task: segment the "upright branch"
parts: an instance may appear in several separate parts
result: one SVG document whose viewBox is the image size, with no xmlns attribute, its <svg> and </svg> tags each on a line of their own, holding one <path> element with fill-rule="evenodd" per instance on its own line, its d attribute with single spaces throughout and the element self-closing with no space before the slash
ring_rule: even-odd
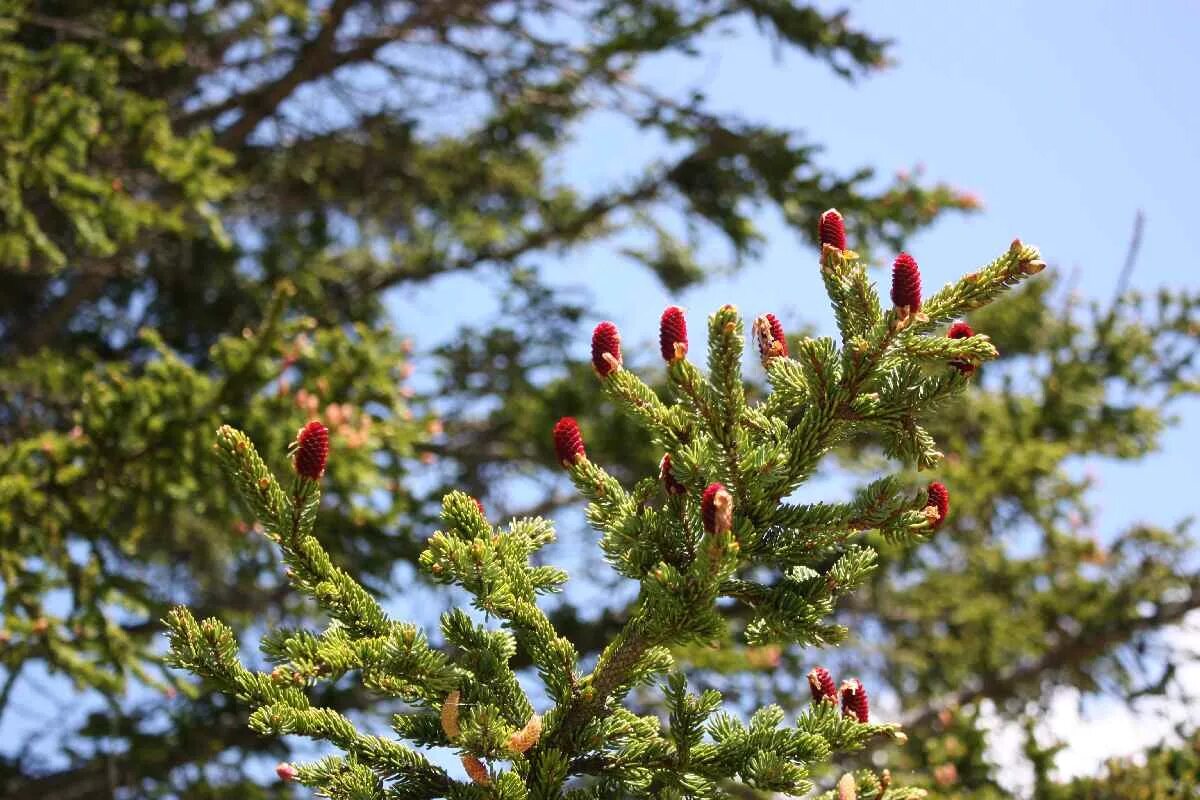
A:
<svg viewBox="0 0 1200 800">
<path fill-rule="evenodd" d="M 597 325 L 590 359 L 602 389 L 664 451 L 658 473 L 628 489 L 589 458 L 579 422 L 566 416 L 552 430 L 556 457 L 587 504 L 587 519 L 610 566 L 640 589 L 629 619 L 586 673 L 575 649 L 538 606 L 539 595 L 559 590 L 567 578 L 561 569 L 533 563 L 534 554 L 555 537 L 550 523 L 535 517 L 493 527 L 479 501 L 457 491 L 443 498 L 442 530 L 431 535 L 419 564 L 432 581 L 465 589 L 480 618 L 457 608 L 443 614 L 436 648 L 412 625 L 392 620 L 362 586 L 332 562 L 313 530 L 329 451 L 328 433 L 319 422 L 302 428 L 293 447 L 294 481 L 285 492 L 244 434 L 223 426 L 216 448 L 250 509 L 281 549 L 291 586 L 314 599 L 330 617 L 324 631 L 275 630 L 261 644 L 274 669 L 262 674 L 241 666 L 233 632 L 215 620 L 197 621 L 182 607 L 169 615 L 172 661 L 213 681 L 254 708 L 250 724 L 265 735 L 300 734 L 331 742 L 345 754 L 304 765 L 280 765 L 279 774 L 333 797 L 407 798 L 714 797 L 735 781 L 763 790 L 801 794 L 812 790 L 811 770 L 837 752 L 859 749 L 874 737 L 904 738 L 899 725 L 869 721 L 867 686 L 854 677 L 837 686 L 827 669 L 810 673 L 813 706 L 786 727 L 778 707 L 760 708 L 746 723 L 721 710 L 720 693 L 688 694 L 685 676 L 673 670 L 672 648 L 723 641 L 731 624 L 730 603 L 745 605 L 741 634 L 748 644 L 818 646 L 841 642 L 849 632 L 828 620 L 839 597 L 861 585 L 875 566 L 876 553 L 859 540 L 867 530 L 904 543 L 932 535 L 950 512 L 950 493 L 940 481 L 916 488 L 896 476 L 882 477 L 845 502 L 798 504 L 787 501 L 829 451 L 851 435 L 873 435 L 900 465 L 934 468 L 942 456 L 919 421 L 966 386 L 979 362 L 997 355 L 987 338 L 959 321 L 940 334 L 933 329 L 976 307 L 1042 267 L 1036 250 L 1017 242 L 993 263 L 922 299 L 919 267 L 906 253 L 893 264 L 892 308 L 885 310 L 857 255 L 846 248 L 842 218 L 832 209 L 820 220 L 821 270 L 841 336 L 789 342 L 777 317 L 758 317 L 752 330 L 772 391 L 762 402 L 749 403 L 741 375 L 745 325 L 736 307 L 723 306 L 709 318 L 707 371 L 690 363 L 685 311 L 669 306 L 660 320 L 659 342 L 673 396 L 665 400 L 624 366 L 620 333 L 610 321 Z M 312 704 L 306 689 L 357 671 L 368 689 L 409 704 L 393 721 L 396 739 L 360 733 L 346 717 Z M 842 777 L 837 795 L 903 799 L 920 794 L 868 772 Z M 638 716 L 624 703 L 629 691 L 660 676 L 669 722 Z M 518 652 L 536 669 L 550 706 L 538 713 L 510 663 Z M 462 762 L 462 778 L 437 767 L 406 743 L 455 748 Z"/>
</svg>

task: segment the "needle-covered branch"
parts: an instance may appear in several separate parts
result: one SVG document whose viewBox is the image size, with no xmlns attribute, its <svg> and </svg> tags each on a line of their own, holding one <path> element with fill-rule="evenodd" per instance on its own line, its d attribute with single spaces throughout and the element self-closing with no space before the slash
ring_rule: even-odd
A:
<svg viewBox="0 0 1200 800">
<path fill-rule="evenodd" d="M 724 709 L 720 693 L 688 694 L 672 650 L 724 641 L 733 625 L 749 645 L 828 645 L 844 640 L 850 631 L 829 621 L 839 599 L 863 584 L 876 567 L 877 555 L 861 537 L 870 530 L 900 544 L 933 535 L 950 511 L 945 485 L 911 486 L 896 476 L 882 476 L 846 502 L 799 504 L 788 500 L 829 451 L 852 436 L 873 436 L 897 461 L 923 469 L 939 463 L 936 444 L 918 422 L 965 386 L 976 364 L 997 355 L 986 334 L 932 332 L 933 325 L 988 300 L 1039 267 L 1036 250 L 1017 244 L 997 261 L 922 302 L 917 261 L 903 253 L 893 266 L 892 309 L 886 311 L 857 256 L 841 243 L 825 245 L 821 266 L 842 338 L 806 338 L 790 349 L 776 317 L 763 315 L 752 328 L 773 391 L 761 402 L 749 403 L 742 378 L 745 325 L 736 307 L 722 306 L 708 321 L 707 375 L 689 362 L 684 311 L 672 306 L 662 316 L 660 342 L 673 398 L 663 399 L 624 366 L 620 334 L 610 321 L 596 326 L 591 365 L 612 402 L 643 424 L 648 438 L 665 451 L 658 473 L 628 488 L 589 458 L 579 422 L 564 417 L 552 431 L 557 458 L 587 504 L 587 519 L 609 564 L 639 589 L 629 617 L 586 674 L 577 653 L 538 604 L 567 580 L 562 570 L 533 561 L 555 532 L 543 519 L 514 519 L 505 527 L 493 527 L 480 503 L 458 491 L 444 497 L 440 530 L 430 537 L 418 563 L 435 583 L 455 585 L 469 595 L 474 614 L 458 608 L 443 614 L 436 649 L 414 626 L 393 620 L 356 580 L 334 564 L 314 529 L 329 441 L 319 422 L 302 429 L 294 445 L 292 487 L 285 492 L 244 434 L 225 426 L 218 432 L 216 449 L 243 498 L 282 553 L 291 586 L 312 598 L 330 618 L 325 631 L 275 630 L 262 641 L 272 672 L 253 672 L 240 664 L 234 632 L 214 619 L 197 622 L 185 608 L 168 617 L 173 662 L 210 680 L 252 707 L 251 726 L 266 735 L 299 734 L 330 741 L 345 755 L 280 772 L 332 797 L 401 798 L 720 797 L 730 785 L 795 794 L 811 791 L 813 773 L 836 753 L 860 749 L 876 736 L 904 738 L 897 725 L 870 723 L 866 685 L 851 677 L 838 690 L 825 669 L 813 670 L 814 704 L 789 726 L 775 706 L 760 709 L 745 723 Z M 306 688 L 356 672 L 368 689 L 410 705 L 392 721 L 398 740 L 360 733 L 341 713 L 312 705 Z M 625 705 L 629 692 L 666 674 L 661 696 L 670 720 L 638 716 Z M 853 785 L 858 797 L 897 799 L 918 796 L 870 773 L 844 776 L 838 790 Z M 517 655 L 535 667 L 550 705 L 539 712 L 511 664 Z M 453 747 L 461 759 L 464 777 L 454 779 L 413 747 Z"/>
</svg>

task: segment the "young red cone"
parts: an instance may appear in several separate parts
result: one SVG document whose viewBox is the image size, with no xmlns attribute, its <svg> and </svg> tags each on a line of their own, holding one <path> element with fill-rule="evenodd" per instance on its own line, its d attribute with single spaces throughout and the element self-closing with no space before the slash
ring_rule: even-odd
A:
<svg viewBox="0 0 1200 800">
<path fill-rule="evenodd" d="M 660 479 L 667 494 L 672 495 L 681 495 L 686 493 L 686 488 L 674 477 L 672 469 L 672 461 L 669 454 L 664 454 L 660 462 Z"/>
<path fill-rule="evenodd" d="M 865 688 L 857 678 L 851 678 L 843 682 L 840 689 L 843 715 L 855 717 L 860 723 L 867 723 L 869 719 L 869 706 L 867 694 Z"/>
<path fill-rule="evenodd" d="M 826 700 L 837 702 L 838 693 L 834 680 L 830 672 L 823 667 L 818 666 L 809 672 L 807 676 L 814 704 Z"/>
<path fill-rule="evenodd" d="M 605 321 L 598 324 L 593 331 L 591 347 L 592 363 L 596 372 L 601 378 L 605 378 L 621 367 L 621 361 L 620 336 L 617 328 L 613 322 Z"/>
<path fill-rule="evenodd" d="M 947 334 L 947 338 L 956 339 L 968 338 L 976 334 L 969 324 L 963 321 L 956 321 L 949 327 Z"/>
<path fill-rule="evenodd" d="M 276 773 L 280 780 L 286 782 L 290 782 L 294 780 L 298 774 L 297 770 L 291 763 L 281 762 L 275 768 Z"/>
<path fill-rule="evenodd" d="M 822 245 L 829 245 L 841 250 L 846 250 L 846 237 L 843 216 L 835 209 L 831 208 L 821 215 L 819 226 L 819 237 Z"/>
<path fill-rule="evenodd" d="M 563 417 L 555 425 L 553 429 L 553 437 L 557 456 L 560 463 L 568 469 L 581 459 L 586 457 L 582 435 L 575 419 L 571 417 Z"/>
<path fill-rule="evenodd" d="M 701 511 L 704 528 L 708 533 L 726 533 L 732 529 L 732 497 L 723 485 L 717 481 L 707 486 L 702 495 L 701 504 Z"/>
<path fill-rule="evenodd" d="M 683 309 L 677 306 L 669 306 L 662 314 L 660 324 L 660 349 L 663 359 L 670 363 L 682 359 L 687 353 L 688 345 L 686 321 Z"/>
<path fill-rule="evenodd" d="M 756 341 L 762 360 L 764 364 L 772 358 L 789 356 L 785 333 L 782 324 L 775 315 L 769 313 L 756 318 L 752 326 L 752 333 Z"/>
<path fill-rule="evenodd" d="M 938 517 L 932 524 L 933 530 L 939 528 L 946 518 L 949 511 L 949 495 L 948 490 L 944 484 L 940 482 L 931 482 L 927 488 L 928 506 L 934 507 L 938 513 Z"/>
<path fill-rule="evenodd" d="M 314 420 L 300 429 L 294 444 L 293 462 L 296 473 L 307 479 L 315 481 L 320 479 L 325 472 L 329 451 L 329 436 L 327 428 L 320 422 Z"/>
<path fill-rule="evenodd" d="M 477 498 L 472 497 L 472 499 L 477 508 L 479 512 L 480 516 L 486 519 L 487 517 L 486 511 L 481 501 Z"/>
<path fill-rule="evenodd" d="M 968 338 L 976 334 L 970 325 L 962 321 L 957 321 L 952 324 L 947 333 L 947 337 L 953 339 Z M 966 359 L 953 359 L 948 363 L 963 375 L 968 376 L 972 375 L 976 368 L 972 362 Z"/>
<path fill-rule="evenodd" d="M 894 305 L 898 308 L 907 308 L 910 313 L 914 313 L 921 308 L 921 285 L 919 268 L 915 260 L 908 253 L 902 253 L 894 260 L 891 296 Z"/>
</svg>

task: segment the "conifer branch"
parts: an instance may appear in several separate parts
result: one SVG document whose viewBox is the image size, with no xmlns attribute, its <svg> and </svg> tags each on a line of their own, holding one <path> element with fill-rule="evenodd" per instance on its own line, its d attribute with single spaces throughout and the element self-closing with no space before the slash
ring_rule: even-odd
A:
<svg viewBox="0 0 1200 800">
<path fill-rule="evenodd" d="M 853 252 L 826 246 L 822 267 L 843 339 L 803 339 L 791 357 L 780 327 L 767 316 L 756 323 L 756 334 L 774 391 L 764 402 L 748 405 L 741 373 L 743 325 L 737 309 L 726 305 L 709 318 L 708 375 L 687 361 L 686 324 L 679 308 L 664 314 L 660 345 L 678 401 L 670 406 L 623 366 L 620 334 L 610 321 L 595 327 L 592 366 L 609 398 L 644 425 L 651 440 L 666 451 L 658 475 L 629 490 L 588 456 L 581 427 L 573 418 L 562 418 L 552 432 L 557 459 L 588 504 L 587 516 L 608 562 L 641 590 L 630 617 L 602 651 L 591 674 L 578 676 L 578 653 L 537 604 L 539 594 L 559 589 L 567 575 L 531 559 L 554 535 L 551 525 L 536 517 L 493 528 L 480 502 L 458 491 L 443 498 L 440 530 L 430 537 L 418 563 L 436 582 L 462 587 L 476 610 L 503 627 L 495 631 L 456 608 L 441 617 L 446 650 L 434 650 L 415 626 L 391 620 L 361 584 L 335 565 L 314 530 L 329 450 L 328 433 L 319 421 L 303 427 L 292 447 L 295 478 L 285 493 L 245 434 L 224 425 L 215 448 L 246 503 L 281 550 L 291 586 L 312 598 L 331 618 L 324 632 L 276 630 L 262 644 L 276 668 L 269 673 L 252 672 L 240 664 L 234 632 L 215 620 L 198 621 L 184 608 L 170 612 L 171 662 L 199 674 L 254 707 L 250 726 L 265 735 L 299 734 L 329 741 L 346 755 L 305 765 L 282 765 L 280 774 L 337 797 L 559 797 L 566 778 L 606 768 L 600 784 L 628 794 L 689 781 L 689 791 L 710 794 L 729 781 L 792 794 L 809 790 L 811 766 L 880 737 L 904 738 L 898 726 L 868 722 L 867 688 L 855 678 L 842 683 L 840 709 L 830 688 L 788 729 L 778 708 L 759 709 L 746 726 L 721 712 L 718 692 L 688 695 L 683 675 L 672 672 L 662 690 L 671 724 L 636 717 L 622 705 L 627 692 L 673 669 L 672 647 L 723 640 L 732 620 L 718 599 L 733 598 L 750 612 L 741 633 L 749 645 L 837 643 L 849 633 L 828 621 L 839 599 L 863 584 L 877 565 L 876 552 L 853 539 L 872 529 L 897 542 L 932 535 L 950 511 L 949 492 L 938 481 L 914 492 L 894 476 L 878 479 L 845 503 L 793 505 L 781 501 L 812 473 L 824 455 L 851 433 L 873 429 L 888 452 L 919 468 L 937 463 L 935 442 L 915 421 L 966 381 L 961 366 L 996 356 L 986 336 L 923 336 L 931 320 L 986 299 L 1035 270 L 1036 250 L 1014 246 L 1004 258 L 922 304 L 916 264 L 908 255 L 896 260 L 895 308 L 885 314 Z M 361 733 L 340 712 L 311 705 L 303 686 L 338 679 L 355 669 L 368 689 L 412 703 L 415 711 L 394 717 L 393 730 L 412 743 L 456 748 L 468 780 L 458 782 L 401 741 Z M 553 704 L 543 715 L 534 710 L 511 665 L 518 652 L 535 666 Z M 952 378 L 925 377 L 931 362 Z"/>
</svg>

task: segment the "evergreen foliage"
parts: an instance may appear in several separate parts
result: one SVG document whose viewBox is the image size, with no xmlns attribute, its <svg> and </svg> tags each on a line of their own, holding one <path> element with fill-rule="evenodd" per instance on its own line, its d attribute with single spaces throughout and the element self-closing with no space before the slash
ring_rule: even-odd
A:
<svg viewBox="0 0 1200 800">
<path fill-rule="evenodd" d="M 845 249 L 842 219 L 812 217 L 831 201 L 848 212 L 856 243 L 892 248 L 947 209 L 974 207 L 971 196 L 904 177 L 884 186 L 870 170 L 837 173 L 805 136 L 716 110 L 700 92 L 669 96 L 640 80 L 639 65 L 667 52 L 687 59 L 712 33 L 741 24 L 856 79 L 885 66 L 892 48 L 839 14 L 787 2 L 377 3 L 365 0 L 144 3 L 0 0 L 0 65 L 5 101 L 0 168 L 0 614 L 0 795 L 39 798 L 285 796 L 287 785 L 262 785 L 259 754 L 286 756 L 285 744 L 248 731 L 239 705 L 161 670 L 161 617 L 178 601 L 235 626 L 312 626 L 312 605 L 280 583 L 273 556 L 209 455 L 209 432 L 225 421 L 246 432 L 276 475 L 286 468 L 289 434 L 318 414 L 329 424 L 338 465 L 325 477 L 316 530 L 331 559 L 377 595 L 422 587 L 409 576 L 437 498 L 454 486 L 519 517 L 550 513 L 572 503 L 546 430 L 565 413 L 585 421 L 589 456 L 626 487 L 659 470 L 663 451 L 591 381 L 589 365 L 563 366 L 582 311 L 580 299 L 548 289 L 553 264 L 572 265 L 582 245 L 605 241 L 677 290 L 702 279 L 712 267 L 752 259 L 762 239 L 750 221 L 760 206 L 778 210 L 800 235 Z M 899 699 L 913 744 L 886 750 L 896 775 L 951 797 L 1002 797 L 978 708 L 1018 721 L 1043 713 L 1045 698 L 1064 685 L 1123 698 L 1179 692 L 1178 670 L 1195 658 L 1160 635 L 1200 605 L 1193 533 L 1146 504 L 1145 521 L 1109 537 L 1095 526 L 1094 485 L 1075 468 L 1081 458 L 1138 460 L 1153 452 L 1196 387 L 1196 292 L 1171 290 L 1082 309 L 1060 281 L 1037 280 L 968 318 L 1000 351 L 955 400 L 920 421 L 933 440 L 909 441 L 849 426 L 832 451 L 842 465 L 877 473 L 884 455 L 945 457 L 936 472 L 954 490 L 953 511 L 936 536 L 893 544 L 868 527 L 849 533 L 844 503 L 792 509 L 797 537 L 780 545 L 786 561 L 829 534 L 861 535 L 880 555 L 865 584 L 834 607 L 835 622 L 865 635 L 846 640 L 829 665 Z M 812 652 L 771 641 L 744 645 L 748 605 L 721 606 L 731 631 L 719 648 L 679 644 L 671 653 L 698 695 L 716 687 L 730 706 L 805 709 Z M 412 366 L 406 341 L 385 323 L 384 292 L 466 273 L 497 287 L 498 317 L 469 321 L 438 353 L 444 426 L 402 384 Z M 565 181 L 555 167 L 580 122 L 597 111 L 670 143 L 670 155 L 584 186 Z M 629 618 L 619 591 L 595 609 L 568 594 L 543 603 L 555 629 L 590 664 Z M 1177 760 L 1158 758 L 1073 785 L 1102 797 L 1178 782 Z M 401 707 L 348 680 L 312 687 L 321 706 L 375 722 Z M 806 373 L 777 358 L 768 385 L 747 369 L 749 406 L 766 393 L 804 397 Z M 959 390 L 940 362 L 939 327 L 905 345 L 941 381 L 923 388 L 937 399 Z M 57 676 L 74 685 L 49 732 L 6 727 L 61 699 Z M 883 500 L 926 481 L 910 472 L 861 488 Z M 516 507 L 505 489 L 511 477 L 545 491 L 527 507 Z M 438 461 L 436 488 L 409 479 L 415 459 Z M 658 706 L 662 696 L 641 689 L 627 699 L 640 715 Z M 1029 750 L 1050 793 L 1053 750 Z M 861 774 L 855 791 L 866 797 L 881 776 Z M 574 576 L 604 590 L 607 571 Z M 898 421 L 908 399 L 891 394 Z"/>
<path fill-rule="evenodd" d="M 776 206 L 798 227 L 830 199 L 854 211 L 862 239 L 894 243 L 948 209 L 972 209 L 973 200 L 947 186 L 900 180 L 881 186 L 869 168 L 841 174 L 823 164 L 818 146 L 799 134 L 715 110 L 701 92 L 666 95 L 636 78 L 640 63 L 668 51 L 686 57 L 713 31 L 748 19 L 780 46 L 805 53 L 847 79 L 868 75 L 886 64 L 887 44 L 836 15 L 793 3 L 375 3 L 368 0 L 145 3 L 0 0 L 0 71 L 7 113 L 0 129 L 0 355 L 0 481 L 3 576 L 0 723 L 14 723 L 18 697 L 48 677 L 64 676 L 78 689 L 69 709 L 93 708 L 51 743 L 35 732 L 8 737 L 0 756 L 0 793 L 101 798 L 125 786 L 149 794 L 258 791 L 237 768 L 180 770 L 255 747 L 219 697 L 163 701 L 145 688 L 174 689 L 158 664 L 157 619 L 180 600 L 234 621 L 303 614 L 277 586 L 258 538 L 248 537 L 195 432 L 228 420 L 253 436 L 274 466 L 290 429 L 321 412 L 343 460 L 328 489 L 340 499 L 320 512 L 335 555 L 382 591 L 396 563 L 417 558 L 410 530 L 433 516 L 426 496 L 411 497 L 408 467 L 446 452 L 428 438 L 442 427 L 393 393 L 408 368 L 405 341 L 385 324 L 384 292 L 474 270 L 514 301 L 564 321 L 579 313 L 574 304 L 545 290 L 540 265 L 589 241 L 611 241 L 673 288 L 698 281 L 715 262 L 743 262 L 762 240 L 749 219 L 759 205 Z M 598 112 L 672 143 L 672 161 L 649 161 L 587 188 L 564 181 L 554 167 L 579 122 Z M 699 229 L 727 242 L 726 258 L 699 259 Z M 479 322 L 489 342 L 506 339 L 513 316 L 494 328 Z"/>
<path fill-rule="evenodd" d="M 304 464 L 307 427 L 297 440 L 296 478 L 284 490 L 244 433 L 222 425 L 215 446 L 229 476 L 283 555 L 288 583 L 318 603 L 330 620 L 323 631 L 279 629 L 263 639 L 262 650 L 275 669 L 258 673 L 241 665 L 235 632 L 217 619 L 198 620 L 183 606 L 168 614 L 172 663 L 195 672 L 254 707 L 249 726 L 266 735 L 298 734 L 330 742 L 345 754 L 296 767 L 296 780 L 334 798 L 506 797 L 720 797 L 730 782 L 797 795 L 812 790 L 811 770 L 838 752 L 859 750 L 874 736 L 904 737 L 897 725 L 869 722 L 865 688 L 854 678 L 843 684 L 841 706 L 822 697 L 784 728 L 784 709 L 767 704 L 743 723 L 723 709 L 720 692 L 689 693 L 684 675 L 674 670 L 672 647 L 713 644 L 727 638 L 729 601 L 745 609 L 748 644 L 828 645 L 845 639 L 846 629 L 827 621 L 839 599 L 862 585 L 876 566 L 876 552 L 859 541 L 869 529 L 896 543 L 930 535 L 944 515 L 932 493 L 884 477 L 846 504 L 797 506 L 784 502 L 837 443 L 852 435 L 872 435 L 909 464 L 934 467 L 942 457 L 916 422 L 966 383 L 949 359 L 983 360 L 996 355 L 984 336 L 952 339 L 929 329 L 981 304 L 1044 266 L 1035 249 L 1016 241 L 1000 259 L 932 296 L 919 313 L 904 305 L 885 312 L 855 253 L 826 246 L 821 262 L 843 339 L 802 339 L 793 358 L 774 357 L 768 370 L 793 374 L 760 403 L 748 403 L 741 374 L 745 327 L 736 309 L 725 305 L 708 319 L 708 374 L 672 352 L 668 374 L 674 402 L 668 404 L 621 363 L 620 336 L 610 322 L 596 326 L 592 358 L 605 393 L 667 453 L 678 494 L 648 476 L 629 490 L 588 457 L 575 422 L 565 420 L 553 431 L 559 458 L 588 505 L 587 516 L 609 565 L 639 587 L 637 604 L 586 675 L 575 646 L 559 633 L 536 601 L 565 583 L 566 573 L 531 559 L 555 534 L 546 520 L 526 517 L 496 529 L 469 495 L 453 491 L 442 500 L 441 530 L 430 537 L 418 563 L 434 581 L 465 589 L 482 623 L 458 608 L 443 614 L 440 627 L 447 649 L 435 649 L 414 625 L 391 619 L 362 585 L 332 561 L 316 531 L 320 471 Z M 392 725 L 399 739 L 363 733 L 345 715 L 313 703 L 305 689 L 352 673 L 371 691 L 408 704 Z M 638 715 L 622 702 L 632 689 L 668 674 L 661 696 L 670 720 Z M 456 749 L 468 780 L 454 778 L 401 740 Z M 519 652 L 536 668 L 547 706 L 539 716 L 510 663 Z M 919 790 L 884 787 L 877 776 L 860 774 L 861 796 L 895 799 L 922 796 Z"/>
</svg>

